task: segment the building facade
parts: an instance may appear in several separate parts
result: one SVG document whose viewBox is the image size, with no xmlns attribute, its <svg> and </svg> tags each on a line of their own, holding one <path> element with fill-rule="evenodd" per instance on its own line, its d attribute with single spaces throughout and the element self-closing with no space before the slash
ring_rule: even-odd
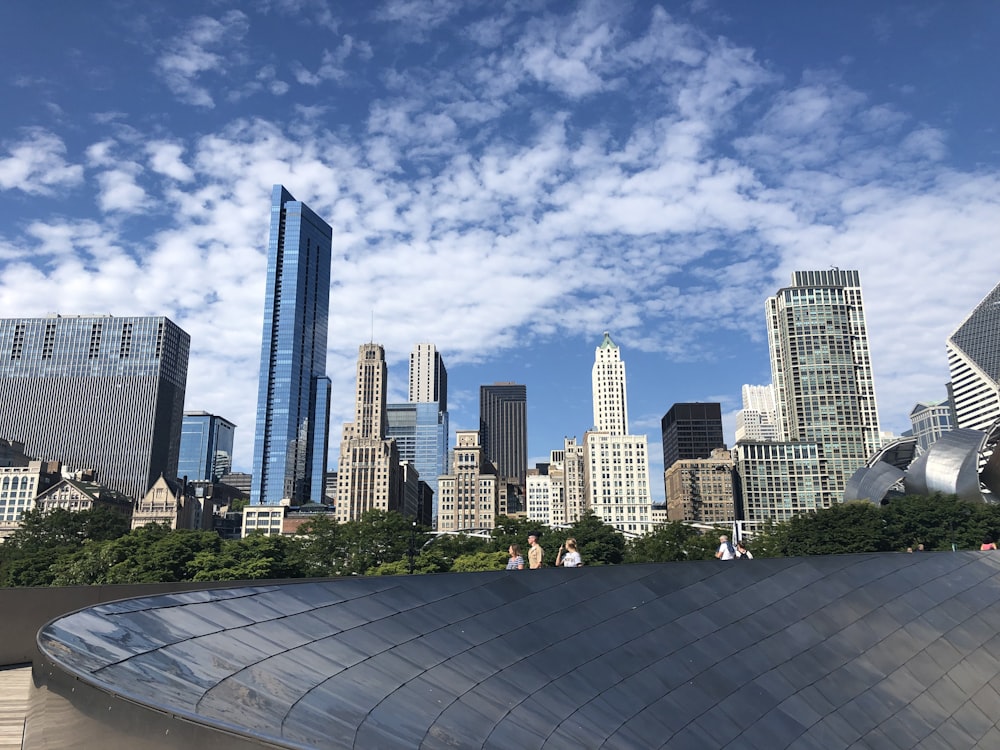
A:
<svg viewBox="0 0 1000 750">
<path fill-rule="evenodd" d="M 736 441 L 770 441 L 777 440 L 779 434 L 777 423 L 773 385 L 746 385 L 742 385 L 742 409 L 737 413 L 735 436 Z"/>
<path fill-rule="evenodd" d="M 496 466 L 499 478 L 514 479 L 523 487 L 527 468 L 527 419 L 526 386 L 508 382 L 480 386 L 480 437 L 485 458 Z"/>
<path fill-rule="evenodd" d="M 274 504 L 286 498 L 296 504 L 323 501 L 329 426 L 330 381 L 326 376 L 326 355 L 329 306 L 332 229 L 305 204 L 298 201 L 280 185 L 273 186 L 264 315 L 257 406 L 251 504 Z"/>
<path fill-rule="evenodd" d="M 451 472 L 438 478 L 439 493 L 437 527 L 438 531 L 466 531 L 494 529 L 496 516 L 505 511 L 501 506 L 500 495 L 500 484 L 493 463 L 485 458 L 479 439 L 479 432 L 472 430 L 466 431 L 458 430 L 456 434 L 456 446 L 453 452 L 453 463 Z"/>
<path fill-rule="evenodd" d="M 645 534 L 651 529 L 651 501 L 649 484 L 647 436 L 628 434 L 627 388 L 624 362 L 621 358 L 619 348 L 611 338 L 609 332 L 605 332 L 602 341 L 595 349 L 595 360 L 592 370 L 592 395 L 595 429 L 585 433 L 583 441 L 584 494 L 585 502 L 580 512 L 590 511 L 620 531 L 631 534 Z M 570 461 L 571 447 L 567 441 L 565 460 Z M 567 471 L 567 485 L 571 482 L 571 471 Z M 574 491 L 568 488 L 567 496 Z"/>
<path fill-rule="evenodd" d="M 918 402 L 911 411 L 909 416 L 912 427 L 912 434 L 916 439 L 921 451 L 926 452 L 933 443 L 945 432 L 954 428 L 953 417 L 953 409 L 951 403 L 947 401 L 943 403 L 933 402 Z"/>
<path fill-rule="evenodd" d="M 133 513 L 134 501 L 123 494 L 110 489 L 98 483 L 79 479 L 62 478 L 37 496 L 35 508 L 41 512 L 46 513 L 59 509 L 75 512 L 90 511 L 100 507 L 116 511 L 127 517 Z"/>
<path fill-rule="evenodd" d="M 976 307 L 949 337 L 946 346 L 950 373 L 949 394 L 954 410 L 957 427 L 986 430 L 1000 417 L 1000 284 L 998 284 Z"/>
<path fill-rule="evenodd" d="M 132 530 L 154 523 L 165 525 L 172 529 L 203 530 L 211 530 L 213 518 L 211 503 L 206 504 L 204 496 L 199 498 L 194 492 L 193 487 L 182 482 L 170 481 L 161 476 L 136 505 L 132 515 Z"/>
<path fill-rule="evenodd" d="M 189 335 L 166 317 L 52 316 L 41 318 L 0 319 L 0 438 L 23 442 L 25 452 L 38 459 L 59 461 L 70 470 L 94 469 L 102 485 L 135 499 L 143 496 L 159 475 L 176 477 L 190 344 Z"/>
<path fill-rule="evenodd" d="M 414 346 L 410 355 L 409 368 L 408 401 L 412 403 L 437 403 L 441 412 L 447 412 L 447 371 L 442 358 L 433 343 L 422 343 Z"/>
<path fill-rule="evenodd" d="M 355 420 L 344 424 L 338 464 L 337 492 L 335 505 L 337 520 L 341 522 L 356 520 L 367 510 L 390 510 L 402 512 L 400 462 L 396 441 L 386 436 L 388 423 L 386 403 L 387 369 L 384 350 L 381 345 L 371 343 L 360 345 L 356 372 L 355 407 Z"/>
<path fill-rule="evenodd" d="M 594 430 L 614 435 L 628 435 L 628 413 L 625 365 L 620 356 L 620 349 L 612 340 L 609 332 L 605 331 L 602 343 L 596 348 L 595 361 L 592 370 L 592 382 Z"/>
<path fill-rule="evenodd" d="M 432 493 L 431 515 L 436 504 L 437 477 L 448 472 L 448 439 L 449 429 L 448 412 L 440 410 L 437 402 L 422 402 L 418 403 L 387 404 L 387 438 L 392 438 L 397 444 L 400 462 L 410 462 L 418 473 L 419 479 L 427 484 Z"/>
<path fill-rule="evenodd" d="M 768 521 L 784 522 L 799 514 L 830 506 L 826 471 L 820 448 L 816 443 L 794 442 L 743 442 L 736 444 L 733 450 L 745 529 L 751 532 L 760 531 Z"/>
<path fill-rule="evenodd" d="M 24 513 L 35 508 L 36 497 L 40 494 L 61 481 L 60 462 L 28 461 L 21 465 L 10 465 L 0 466 L 0 540 L 5 539 L 20 527 Z"/>
<path fill-rule="evenodd" d="M 669 520 L 718 524 L 729 524 L 736 520 L 734 485 L 734 464 L 730 450 L 716 447 L 708 458 L 681 459 L 673 463 L 665 472 L 665 482 L 667 514 Z"/>
<path fill-rule="evenodd" d="M 188 481 L 218 481 L 221 476 L 230 472 L 232 467 L 233 444 L 235 425 L 225 418 L 202 411 L 186 411 L 183 418 L 177 474 L 179 478 L 187 477 Z"/>
<path fill-rule="evenodd" d="M 824 508 L 842 500 L 847 481 L 882 446 L 860 280 L 857 270 L 795 271 L 790 286 L 779 290 L 766 304 L 768 333 L 779 438 L 784 442 L 817 444 L 824 468 L 819 505 Z"/>
<path fill-rule="evenodd" d="M 661 419 L 661 431 L 664 468 L 668 468 L 678 460 L 706 459 L 711 456 L 714 449 L 726 447 L 723 432 L 721 405 L 717 403 L 675 403 Z"/>
</svg>

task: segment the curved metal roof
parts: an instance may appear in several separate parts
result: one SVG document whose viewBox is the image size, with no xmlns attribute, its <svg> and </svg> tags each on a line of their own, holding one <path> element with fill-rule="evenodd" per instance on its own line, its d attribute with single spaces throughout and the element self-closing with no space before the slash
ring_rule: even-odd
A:
<svg viewBox="0 0 1000 750">
<path fill-rule="evenodd" d="M 565 570 L 365 578 L 180 593 L 99 605 L 55 620 L 39 633 L 42 656 L 86 683 L 182 720 L 258 738 L 263 746 L 291 748 L 659 747 L 832 748 L 860 745 L 1000 747 L 1000 695 L 989 686 L 1000 677 L 1000 553 L 920 553 L 602 567 Z M 57 748 L 75 730 L 68 714 L 44 731 Z M 161 733 L 141 747 L 181 747 L 173 735 Z M 96 722 L 112 714 L 99 710 L 86 718 Z"/>
</svg>

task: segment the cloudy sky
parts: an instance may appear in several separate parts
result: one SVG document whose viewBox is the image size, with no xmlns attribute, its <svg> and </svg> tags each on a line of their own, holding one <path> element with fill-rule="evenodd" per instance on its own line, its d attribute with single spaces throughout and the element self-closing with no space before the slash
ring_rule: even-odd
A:
<svg viewBox="0 0 1000 750">
<path fill-rule="evenodd" d="M 654 496 L 662 498 L 659 419 L 675 401 L 718 400 L 727 414 L 729 440 L 742 383 L 770 383 L 763 303 L 799 269 L 857 268 L 862 276 L 882 429 L 903 431 L 915 401 L 945 398 L 945 338 L 1000 279 L 1000 99 L 997 82 L 1000 5 L 992 0 L 807 3 L 797 0 L 646 2 L 247 0 L 155 1 L 7 2 L 0 11 L 0 317 L 90 313 L 169 315 L 193 337 L 186 407 L 219 413 L 237 423 L 236 467 L 250 470 L 271 184 L 282 183 L 334 226 L 328 371 L 334 383 L 333 465 L 341 424 L 350 414 L 357 346 L 374 338 L 389 356 L 391 400 L 405 401 L 406 359 L 415 342 L 435 342 L 449 367 L 452 427 L 476 427 L 479 384 L 513 380 L 528 385 L 530 459 L 538 460 L 591 425 L 590 370 L 603 331 L 610 330 L 628 366 L 631 431 L 650 435 Z"/>
</svg>

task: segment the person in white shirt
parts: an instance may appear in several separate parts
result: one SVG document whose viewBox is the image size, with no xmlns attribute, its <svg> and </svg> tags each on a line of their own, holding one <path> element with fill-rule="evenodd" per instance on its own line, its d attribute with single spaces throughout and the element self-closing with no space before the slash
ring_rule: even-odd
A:
<svg viewBox="0 0 1000 750">
<path fill-rule="evenodd" d="M 726 535 L 719 536 L 720 545 L 715 555 L 716 558 L 722 560 L 734 560 L 736 557 L 736 552 L 733 546 L 729 541 Z"/>
<path fill-rule="evenodd" d="M 575 538 L 570 538 L 566 540 L 565 545 L 560 545 L 556 560 L 556 566 L 571 567 L 578 567 L 582 565 L 581 557 L 577 549 L 577 544 Z"/>
<path fill-rule="evenodd" d="M 745 546 L 741 539 L 736 545 L 736 555 L 737 559 L 748 560 L 753 560 L 753 555 Z"/>
</svg>

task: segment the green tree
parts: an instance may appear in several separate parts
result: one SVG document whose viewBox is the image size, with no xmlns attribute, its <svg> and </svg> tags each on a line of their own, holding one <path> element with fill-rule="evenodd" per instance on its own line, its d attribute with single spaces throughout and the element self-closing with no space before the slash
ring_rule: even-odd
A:
<svg viewBox="0 0 1000 750">
<path fill-rule="evenodd" d="M 625 538 L 612 526 L 604 522 L 595 514 L 588 512 L 567 529 L 563 538 L 556 539 L 557 531 L 552 532 L 553 541 L 550 560 L 554 564 L 558 548 L 568 538 L 575 538 L 583 563 L 589 565 L 619 564 L 624 561 Z"/>
<path fill-rule="evenodd" d="M 718 546 L 717 535 L 701 534 L 698 530 L 678 521 L 673 521 L 658 525 L 648 534 L 629 541 L 625 556 L 625 561 L 631 563 L 664 562 L 711 559 Z"/>
<path fill-rule="evenodd" d="M 891 547 L 881 511 L 878 507 L 866 501 L 844 503 L 792 518 L 789 523 L 784 554 L 789 556 L 889 551 Z"/>
<path fill-rule="evenodd" d="M 545 564 L 552 564 L 555 558 L 556 550 L 562 540 L 556 541 L 557 537 L 544 525 L 537 522 L 522 518 L 515 518 L 504 515 L 500 515 L 495 518 L 494 527 L 491 531 L 492 543 L 492 550 L 506 553 L 511 544 L 518 544 L 527 560 L 527 538 L 530 533 L 535 532 L 539 534 L 539 543 L 545 550 Z"/>
<path fill-rule="evenodd" d="M 456 558 L 452 567 L 452 572 L 472 572 L 498 570 L 505 568 L 508 558 L 506 553 L 497 551 L 491 552 L 482 551 L 474 553 L 463 555 Z"/>
<path fill-rule="evenodd" d="M 289 537 L 257 533 L 242 539 L 224 541 L 218 551 L 211 549 L 201 549 L 187 565 L 187 575 L 197 581 L 253 580 L 293 578 L 302 577 L 302 572 L 294 554 L 289 554 L 297 543 Z"/>
</svg>

